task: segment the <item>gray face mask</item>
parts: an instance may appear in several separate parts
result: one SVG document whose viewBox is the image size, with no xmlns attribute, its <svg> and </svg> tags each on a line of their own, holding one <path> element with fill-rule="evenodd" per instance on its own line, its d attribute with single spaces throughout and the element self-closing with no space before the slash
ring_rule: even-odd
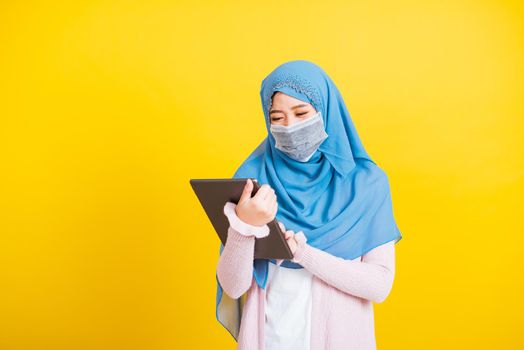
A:
<svg viewBox="0 0 524 350">
<path fill-rule="evenodd" d="M 324 129 L 324 124 L 320 110 L 314 116 L 302 121 L 293 124 L 289 126 L 271 124 L 270 130 L 276 141 L 275 147 L 280 150 L 291 158 L 301 162 L 305 162 L 309 160 L 319 147 L 320 145 L 328 136 Z"/>
</svg>

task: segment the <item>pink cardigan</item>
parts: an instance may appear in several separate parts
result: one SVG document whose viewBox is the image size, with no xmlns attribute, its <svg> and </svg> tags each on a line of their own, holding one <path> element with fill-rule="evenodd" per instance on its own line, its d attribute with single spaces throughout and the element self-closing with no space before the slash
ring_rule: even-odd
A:
<svg viewBox="0 0 524 350">
<path fill-rule="evenodd" d="M 372 302 L 379 303 L 383 302 L 391 291 L 395 272 L 395 240 L 381 245 L 353 260 L 346 260 L 335 256 L 309 245 L 304 234 L 301 231 L 295 234 L 299 244 L 292 261 L 300 264 L 313 274 L 312 289 L 312 302 L 310 350 L 369 350 L 376 349 L 373 306 Z M 224 210 L 230 221 L 227 240 L 217 265 L 217 275 L 224 292 L 233 299 L 237 299 L 247 292 L 246 300 L 242 315 L 237 349 L 264 350 L 265 302 L 265 290 L 259 287 L 253 276 L 253 267 L 255 236 L 262 236 L 268 232 L 267 224 L 261 227 L 249 225 L 238 218 L 233 210 L 235 206 L 226 205 Z"/>
</svg>

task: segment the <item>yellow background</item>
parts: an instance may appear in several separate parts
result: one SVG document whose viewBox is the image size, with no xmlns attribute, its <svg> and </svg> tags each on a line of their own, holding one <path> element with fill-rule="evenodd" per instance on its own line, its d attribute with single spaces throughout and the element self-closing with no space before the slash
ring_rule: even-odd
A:
<svg viewBox="0 0 524 350">
<path fill-rule="evenodd" d="M 397 246 L 397 272 L 393 290 L 384 303 L 375 305 L 377 345 L 382 349 L 524 349 L 523 253 L 524 137 L 524 6 L 516 1 L 266 1 L 210 2 L 150 1 L 1 1 L 0 12 L 0 349 L 234 349 L 234 340 L 215 319 L 216 267 L 220 243 L 189 185 L 189 178 L 229 177 L 266 134 L 259 96 L 260 81 L 276 66 L 290 59 L 308 59 L 322 66 L 339 87 L 367 151 L 389 176 L 396 219 L 404 238 Z"/>
</svg>

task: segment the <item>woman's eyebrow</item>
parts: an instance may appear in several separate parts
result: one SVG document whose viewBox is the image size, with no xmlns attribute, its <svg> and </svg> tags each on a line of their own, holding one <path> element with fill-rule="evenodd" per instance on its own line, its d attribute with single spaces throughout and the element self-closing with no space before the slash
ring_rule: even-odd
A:
<svg viewBox="0 0 524 350">
<path fill-rule="evenodd" d="M 301 107 L 306 107 L 309 105 L 305 104 L 298 104 L 300 105 L 296 105 L 292 107 L 291 108 L 291 109 L 295 109 Z M 277 110 L 273 110 L 268 114 L 276 113 L 281 112 L 279 113 L 283 113 L 283 111 Z"/>
</svg>

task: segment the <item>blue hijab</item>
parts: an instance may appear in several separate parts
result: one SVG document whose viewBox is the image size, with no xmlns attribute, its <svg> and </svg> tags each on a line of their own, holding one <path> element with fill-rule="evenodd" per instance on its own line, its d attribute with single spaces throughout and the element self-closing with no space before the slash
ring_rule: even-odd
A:
<svg viewBox="0 0 524 350">
<path fill-rule="evenodd" d="M 307 60 L 294 60 L 282 64 L 273 70 L 262 82 L 260 94 L 268 134 L 236 171 L 232 178 L 257 178 L 260 184 L 267 183 L 274 189 L 279 206 L 276 219 L 283 222 L 287 230 L 302 231 L 307 238 L 307 244 L 343 259 L 354 259 L 379 246 L 393 240 L 397 243 L 402 237 L 393 215 L 391 194 L 387 175 L 370 157 L 363 146 L 338 88 L 322 68 Z M 273 95 L 277 90 L 312 105 L 317 111 L 321 111 L 327 137 L 312 157 L 306 162 L 297 161 L 275 148 L 275 140 L 270 131 L 269 113 Z M 216 318 L 237 339 L 240 328 L 240 322 L 246 294 L 237 299 L 230 298 L 222 289 L 217 276 Z M 275 259 L 254 259 L 254 278 L 261 289 L 266 287 L 269 263 L 276 263 Z M 303 268 L 300 264 L 285 259 L 280 267 L 291 268 Z M 220 255 L 225 246 L 220 243 Z"/>
</svg>

